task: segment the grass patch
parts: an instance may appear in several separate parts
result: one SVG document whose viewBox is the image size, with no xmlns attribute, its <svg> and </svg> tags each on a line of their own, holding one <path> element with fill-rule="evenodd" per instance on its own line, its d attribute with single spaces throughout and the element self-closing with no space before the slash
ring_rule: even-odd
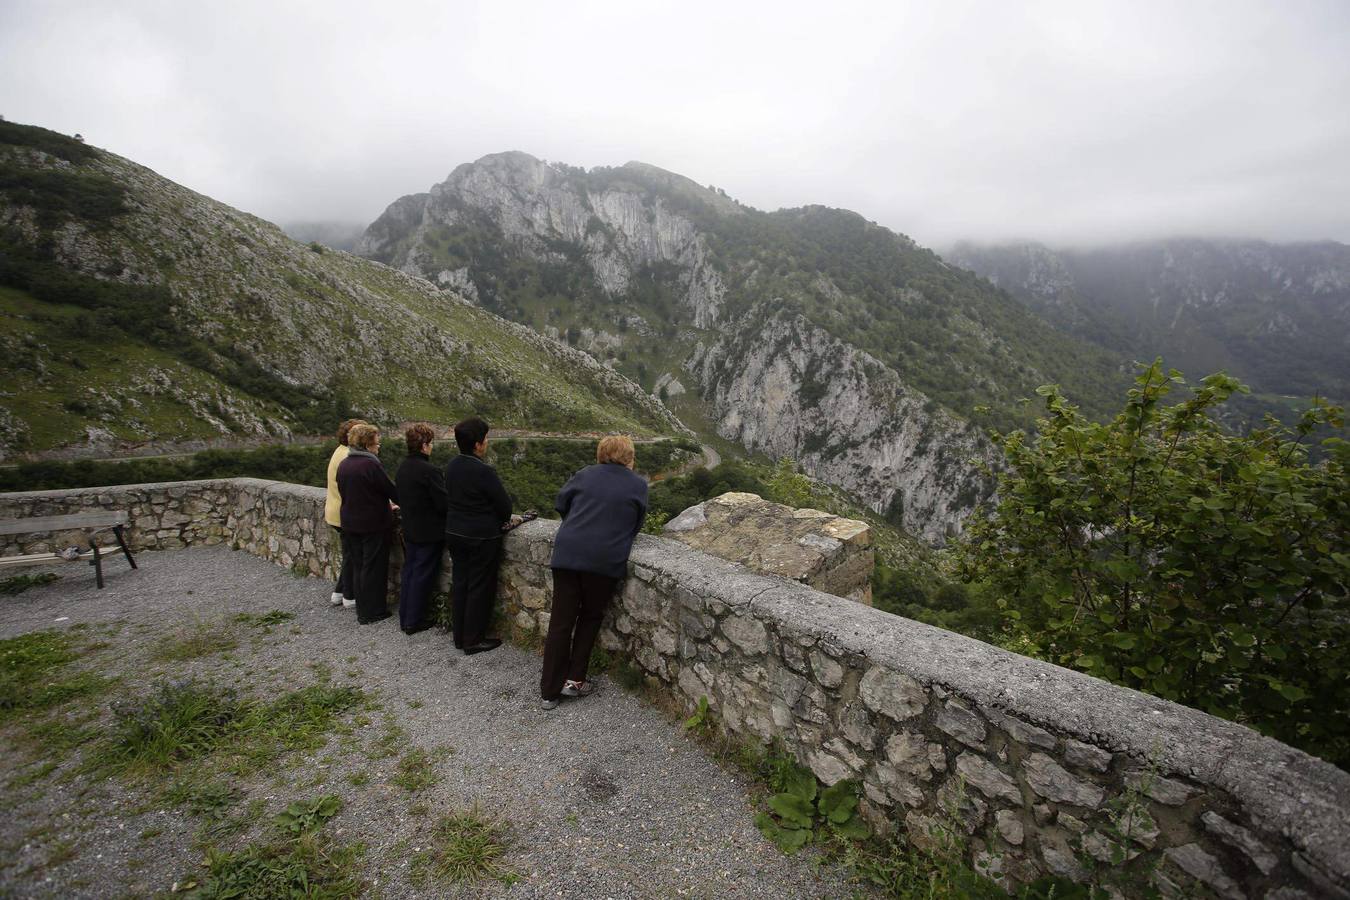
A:
<svg viewBox="0 0 1350 900">
<path fill-rule="evenodd" d="M 237 639 L 228 627 L 222 623 L 199 622 L 189 629 L 165 636 L 157 642 L 151 656 L 152 660 L 159 662 L 179 662 L 230 651 L 237 647 Z"/>
<path fill-rule="evenodd" d="M 285 693 L 271 701 L 239 698 L 234 691 L 191 680 L 161 683 L 148 696 L 113 706 L 114 720 L 109 739 L 92 754 L 91 765 L 95 770 L 128 773 L 146 773 L 165 770 L 219 752 L 234 774 L 248 774 L 289 751 L 317 749 L 336 724 L 338 716 L 366 701 L 364 693 L 356 688 L 320 684 Z"/>
<path fill-rule="evenodd" d="M 232 618 L 234 622 L 250 625 L 257 628 L 266 629 L 278 624 L 295 619 L 294 613 L 274 609 L 262 614 L 239 613 Z"/>
<path fill-rule="evenodd" d="M 16 775 L 7 782 L 7 788 L 12 789 L 28 786 L 40 780 L 45 778 L 58 768 L 59 763 L 51 759 L 38 765 L 30 771 L 20 775 Z"/>
<path fill-rule="evenodd" d="M 392 779 L 393 783 L 412 793 L 423 789 L 436 783 L 438 779 L 433 767 L 431 755 L 421 748 L 414 748 L 403 755 L 399 761 L 396 774 Z"/>
<path fill-rule="evenodd" d="M 0 595 L 18 595 L 31 588 L 45 585 L 60 580 L 60 575 L 53 573 L 41 573 L 36 575 L 22 574 L 0 579 Z"/>
<path fill-rule="evenodd" d="M 225 900 L 229 898 L 313 898 L 317 900 L 336 900 L 361 896 L 363 886 L 356 870 L 362 850 L 359 846 L 338 846 L 318 835 L 306 833 L 296 839 L 250 844 L 237 851 L 223 852 L 215 848 L 208 849 L 205 862 L 206 874 L 199 881 L 194 878 L 181 883 L 178 890 L 194 900 Z"/>
<path fill-rule="evenodd" d="M 109 682 L 95 673 L 81 672 L 65 675 L 63 670 L 81 655 L 69 635 L 55 630 L 46 630 L 26 634 L 0 641 L 0 722 L 53 708 L 75 698 L 92 696 L 104 690 Z"/>
<path fill-rule="evenodd" d="M 519 877 L 503 862 L 509 843 L 509 829 L 503 822 L 487 818 L 476 805 L 473 809 L 452 813 L 439 819 L 434 826 L 431 846 L 413 856 L 410 875 L 415 885 L 421 886 L 429 879 L 454 883 L 495 879 L 511 885 Z"/>
<path fill-rule="evenodd" d="M 382 733 L 371 744 L 366 753 L 367 759 L 374 760 L 388 758 L 397 755 L 397 747 L 402 744 L 406 736 L 406 732 L 396 721 L 392 716 L 386 716 Z"/>
</svg>

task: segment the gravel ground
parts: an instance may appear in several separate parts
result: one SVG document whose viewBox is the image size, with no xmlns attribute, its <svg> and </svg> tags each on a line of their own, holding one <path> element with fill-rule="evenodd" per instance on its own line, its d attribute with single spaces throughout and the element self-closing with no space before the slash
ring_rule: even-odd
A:
<svg viewBox="0 0 1350 900">
<path fill-rule="evenodd" d="M 0 637 L 88 623 L 79 633 L 109 643 L 88 662 L 124 681 L 97 704 L 104 717 L 110 699 L 146 690 L 156 677 L 202 676 L 263 694 L 313 684 L 318 663 L 331 668 L 334 682 L 356 684 L 377 694 L 382 709 L 355 718 L 358 743 L 332 735 L 322 751 L 292 754 L 276 770 L 235 782 L 245 794 L 232 811 L 266 808 L 243 832 L 220 843 L 231 848 L 266 835 L 267 821 L 291 801 L 336 792 L 346 804 L 324 831 L 340 841 L 365 843 L 362 870 L 370 896 L 653 897 L 850 897 L 857 889 L 841 873 L 806 856 L 786 857 L 757 833 L 751 789 L 742 776 L 722 768 L 659 711 L 602 676 L 597 694 L 544 712 L 538 705 L 538 658 L 514 646 L 467 658 L 437 629 L 407 638 L 392 618 L 371 626 L 357 626 L 354 611 L 329 607 L 327 583 L 298 578 L 266 561 L 219 547 L 139 554 L 140 571 L 110 561 L 107 590 L 96 591 L 91 574 L 68 566 L 57 583 L 0 599 Z M 202 853 L 193 840 L 201 821 L 188 812 L 156 803 L 157 785 L 111 779 L 94 782 L 74 772 L 75 756 L 49 774 L 33 777 L 41 760 L 0 731 L 6 791 L 0 814 L 0 896 L 103 897 L 156 895 L 199 869 Z M 510 824 L 507 864 L 521 877 L 512 886 L 491 880 L 453 889 L 432 882 L 419 889 L 408 878 L 411 853 L 423 848 L 438 815 L 475 804 Z M 160 639 L 202 623 L 226 623 L 238 612 L 262 614 L 274 609 L 295 617 L 266 630 L 230 623 L 239 640 L 235 650 L 179 663 L 154 663 L 151 653 Z M 432 753 L 435 784 L 413 793 L 392 782 L 399 757 L 370 760 L 366 753 L 386 727 L 386 716 L 407 732 L 394 749 L 399 753 L 418 746 Z M 365 771 L 370 782 L 356 787 L 347 779 Z"/>
</svg>

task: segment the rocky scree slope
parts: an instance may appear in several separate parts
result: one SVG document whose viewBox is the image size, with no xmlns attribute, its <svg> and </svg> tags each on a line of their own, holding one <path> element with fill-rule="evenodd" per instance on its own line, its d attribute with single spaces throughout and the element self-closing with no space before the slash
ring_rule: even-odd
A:
<svg viewBox="0 0 1350 900">
<path fill-rule="evenodd" d="M 642 163 L 586 171 L 512 151 L 460 166 L 428 192 L 400 198 L 368 228 L 356 252 L 461 291 L 481 305 L 580 347 L 665 399 L 687 421 L 707 421 L 718 433 L 753 449 L 801 460 L 808 472 L 855 492 L 877 511 L 891 510 L 906 527 L 936 540 L 959 522 L 988 489 L 969 457 L 992 457 L 988 444 L 963 423 L 979 404 L 991 410 L 979 423 L 1007 428 L 1030 423 L 1032 415 L 1017 401 L 1045 382 L 1061 382 L 1090 409 L 1103 409 L 1120 376 L 1100 351 L 1061 335 L 983 279 L 949 265 L 908 239 L 847 211 L 814 207 L 766 213 L 741 205 L 721 191 Z M 843 400 L 849 423 L 831 424 L 824 396 Z M 768 353 L 788 333 L 800 338 L 788 353 Z"/>
<path fill-rule="evenodd" d="M 959 244 L 944 255 L 954 263 L 982 275 L 1067 332 L 1097 342 L 1123 358 L 1163 356 L 1168 363 L 1195 378 L 1226 369 L 1262 393 L 1307 397 L 1318 394 L 1342 401 L 1350 398 L 1350 246 L 1333 242 L 1279 245 L 1261 241 L 1188 240 L 1159 241 L 1085 249 L 1054 249 L 1035 243 L 995 245 Z"/>
<path fill-rule="evenodd" d="M 669 411 L 627 379 L 578 351 L 489 313 L 449 290 L 359 257 L 290 240 L 277 227 L 184 188 L 135 163 L 42 129 L 0 122 L 0 349 L 4 374 L 0 403 L 0 455 L 65 446 L 208 437 L 226 433 L 284 438 L 296 430 L 325 431 L 349 411 L 383 423 L 416 418 L 447 422 L 477 410 L 498 425 L 563 430 L 622 430 L 644 435 L 686 432 Z"/>
</svg>

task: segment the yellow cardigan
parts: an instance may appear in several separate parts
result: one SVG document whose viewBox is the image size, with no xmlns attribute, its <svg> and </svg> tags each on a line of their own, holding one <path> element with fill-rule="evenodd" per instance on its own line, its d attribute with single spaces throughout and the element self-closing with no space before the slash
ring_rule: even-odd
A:
<svg viewBox="0 0 1350 900">
<path fill-rule="evenodd" d="M 332 454 L 327 469 L 327 491 L 325 507 L 325 521 L 331 526 L 340 527 L 341 521 L 340 517 L 341 497 L 338 490 L 336 478 L 338 466 L 349 455 L 349 448 L 344 445 L 339 445 Z"/>
</svg>

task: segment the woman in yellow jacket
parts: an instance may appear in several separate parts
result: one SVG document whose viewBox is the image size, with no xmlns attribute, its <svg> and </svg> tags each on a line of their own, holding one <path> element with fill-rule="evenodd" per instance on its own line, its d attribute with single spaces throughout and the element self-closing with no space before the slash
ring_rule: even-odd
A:
<svg viewBox="0 0 1350 900">
<path fill-rule="evenodd" d="M 349 419 L 339 426 L 336 433 L 338 445 L 331 456 L 327 469 L 327 491 L 325 507 L 325 522 L 338 533 L 341 550 L 339 576 L 330 598 L 332 606 L 354 607 L 356 603 L 353 588 L 349 548 L 342 532 L 340 515 L 341 499 L 336 477 L 339 464 L 349 455 L 347 440 L 350 429 L 357 424 L 368 424 L 359 419 Z"/>
</svg>

